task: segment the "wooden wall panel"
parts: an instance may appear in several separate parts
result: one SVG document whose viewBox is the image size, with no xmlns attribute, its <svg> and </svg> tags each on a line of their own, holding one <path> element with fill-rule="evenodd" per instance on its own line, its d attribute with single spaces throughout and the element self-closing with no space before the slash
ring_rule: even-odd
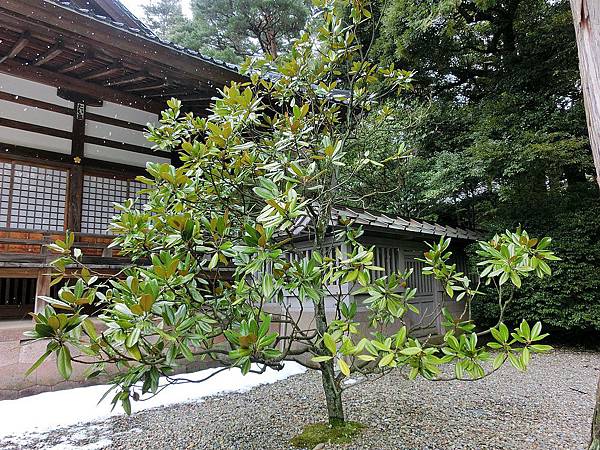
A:
<svg viewBox="0 0 600 450">
<path fill-rule="evenodd" d="M 2 73 L 0 73 L 0 91 L 32 98 L 62 106 L 68 107 L 72 107 L 72 103 L 57 96 L 57 89 L 54 87 Z"/>
<path fill-rule="evenodd" d="M 60 113 L 49 111 L 43 109 L 20 104 L 10 101 L 0 100 L 0 117 L 6 119 L 10 119 L 57 129 L 57 130 L 72 131 L 72 121 L 71 117 Z"/>
<path fill-rule="evenodd" d="M 96 121 L 88 120 L 86 122 L 86 135 L 89 136 L 107 139 L 140 146 L 150 149 L 152 148 L 153 144 L 146 139 L 143 132 L 108 124 L 101 123 Z"/>
</svg>

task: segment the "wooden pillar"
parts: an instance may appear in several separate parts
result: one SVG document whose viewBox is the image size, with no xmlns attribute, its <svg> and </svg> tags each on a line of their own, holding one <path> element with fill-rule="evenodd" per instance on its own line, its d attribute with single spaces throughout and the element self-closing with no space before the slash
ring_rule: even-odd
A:
<svg viewBox="0 0 600 450">
<path fill-rule="evenodd" d="M 74 164 L 70 170 L 69 189 L 68 196 L 67 227 L 70 231 L 77 232 L 81 231 L 81 217 L 82 201 L 83 179 L 83 169 L 81 165 L 84 155 L 85 123 L 86 107 L 85 103 L 75 101 L 74 108 L 72 143 L 71 154 Z"/>
<path fill-rule="evenodd" d="M 46 304 L 43 300 L 39 299 L 39 296 L 50 296 L 50 289 L 51 277 L 49 273 L 51 269 L 44 269 L 39 271 L 37 277 L 36 290 L 35 299 L 34 312 L 39 312 L 44 308 Z"/>
</svg>

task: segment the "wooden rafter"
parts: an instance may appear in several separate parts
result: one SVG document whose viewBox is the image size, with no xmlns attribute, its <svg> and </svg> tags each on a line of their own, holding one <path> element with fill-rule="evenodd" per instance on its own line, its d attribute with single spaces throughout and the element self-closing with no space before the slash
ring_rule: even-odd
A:
<svg viewBox="0 0 600 450">
<path fill-rule="evenodd" d="M 194 88 L 191 87 L 187 88 L 181 88 L 177 90 L 173 91 L 157 93 L 152 93 L 145 96 L 151 98 L 161 98 L 166 96 L 179 98 L 183 96 L 198 96 L 209 97 L 213 95 L 209 92 L 201 91 L 196 91 Z"/>
<path fill-rule="evenodd" d="M 83 93 L 94 97 L 101 98 L 106 101 L 119 103 L 147 111 L 158 112 L 163 109 L 163 105 L 159 102 L 154 102 L 126 92 L 121 92 L 101 85 L 88 82 L 68 75 L 57 73 L 41 67 L 33 67 L 29 65 L 23 65 L 14 60 L 6 60 L 0 67 L 1 72 L 31 80 L 36 81 L 43 79 L 45 84 L 51 85 L 57 87 L 68 86 L 70 90 Z"/>
<path fill-rule="evenodd" d="M 149 91 L 153 90 L 162 89 L 170 85 L 165 81 L 161 81 L 150 85 L 131 87 L 132 88 L 127 88 L 126 91 L 131 92 L 136 92 Z"/>
<path fill-rule="evenodd" d="M 77 70 L 85 65 L 94 59 L 94 52 L 89 52 L 80 58 L 70 62 L 64 65 L 58 69 L 58 72 L 63 73 L 68 73 Z"/>
<path fill-rule="evenodd" d="M 130 84 L 142 81 L 148 78 L 149 74 L 145 71 L 141 71 L 143 72 L 138 72 L 131 74 L 125 76 L 114 80 L 107 81 L 105 84 L 107 86 L 112 86 L 112 87 L 125 85 L 126 84 Z"/>
<path fill-rule="evenodd" d="M 123 70 L 123 65 L 119 62 L 117 62 L 93 71 L 89 73 L 80 78 L 86 81 L 96 80 L 95 79 L 107 77 Z"/>
<path fill-rule="evenodd" d="M 28 44 L 30 39 L 30 31 L 24 31 L 19 38 L 13 46 L 9 54 L 0 58 L 0 64 L 7 60 L 15 58 Z"/>
<path fill-rule="evenodd" d="M 47 27 L 51 26 L 61 30 L 61 34 L 72 36 L 83 45 L 93 48 L 100 46 L 109 54 L 120 54 L 124 59 L 144 62 L 139 66 L 148 66 L 150 62 L 171 73 L 196 80 L 210 81 L 217 86 L 233 81 L 247 81 L 244 76 L 234 71 L 183 53 L 176 49 L 160 43 L 151 41 L 144 35 L 117 28 L 113 25 L 101 22 L 91 17 L 86 17 L 76 11 L 71 11 L 63 7 L 57 2 L 41 2 L 37 0 L 2 0 L 2 8 L 20 15 L 18 19 L 32 27 L 39 26 L 40 33 L 47 33 Z M 90 29 L 94 30 L 94 34 L 90 34 Z M 39 21 L 44 21 L 41 27 Z"/>
<path fill-rule="evenodd" d="M 186 96 L 182 96 L 178 99 L 184 102 L 204 102 L 208 103 L 212 100 L 212 96 L 208 96 L 204 95 L 204 96 L 192 95 L 190 95 Z"/>
<path fill-rule="evenodd" d="M 33 64 L 35 66 L 41 66 L 49 62 L 56 57 L 61 54 L 64 50 L 64 44 L 62 39 L 58 39 L 48 50 L 47 52 L 41 55 L 37 58 Z"/>
</svg>

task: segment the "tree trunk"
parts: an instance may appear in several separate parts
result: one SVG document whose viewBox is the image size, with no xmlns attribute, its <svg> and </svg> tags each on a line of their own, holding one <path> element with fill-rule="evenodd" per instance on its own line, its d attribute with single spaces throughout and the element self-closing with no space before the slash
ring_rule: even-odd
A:
<svg viewBox="0 0 600 450">
<path fill-rule="evenodd" d="M 578 49 L 580 74 L 584 99 L 590 143 L 596 169 L 597 182 L 600 186 L 600 0 L 570 0 L 574 23 Z"/>
<path fill-rule="evenodd" d="M 340 386 L 336 379 L 333 360 L 320 363 L 320 367 L 323 387 L 326 399 L 328 413 L 329 423 L 332 427 L 344 425 L 345 421 L 342 400 L 342 391 Z M 325 303 L 325 300 L 322 296 L 319 301 L 315 303 L 315 318 L 317 331 L 321 337 L 326 333 L 328 328 Z"/>
<path fill-rule="evenodd" d="M 592 432 L 590 445 L 588 450 L 600 450 L 600 377 L 599 379 L 596 396 L 596 405 L 594 413 L 592 420 Z"/>
<path fill-rule="evenodd" d="M 332 361 L 328 361 L 321 364 L 322 382 L 325 394 L 327 406 L 329 424 L 333 427 L 340 426 L 345 423 L 342 400 L 342 391 L 335 378 L 334 366 Z"/>
<path fill-rule="evenodd" d="M 570 0 L 573 17 L 578 49 L 580 74 L 585 105 L 586 115 L 591 148 L 596 169 L 596 179 L 600 186 L 600 0 Z M 596 405 L 592 423 L 592 439 L 590 445 L 590 450 L 600 450 L 600 379 L 596 396 Z"/>
</svg>

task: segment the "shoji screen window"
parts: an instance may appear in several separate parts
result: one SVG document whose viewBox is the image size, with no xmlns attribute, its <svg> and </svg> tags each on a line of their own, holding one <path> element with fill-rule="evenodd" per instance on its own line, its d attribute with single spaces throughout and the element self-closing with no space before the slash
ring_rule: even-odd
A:
<svg viewBox="0 0 600 450">
<path fill-rule="evenodd" d="M 138 192 L 146 186 L 141 183 L 131 180 L 99 176 L 87 174 L 84 177 L 82 200 L 82 210 L 81 231 L 85 233 L 96 234 L 107 234 L 109 225 L 112 218 L 117 212 L 114 206 L 115 203 L 120 204 L 130 198 L 137 198 L 139 203 L 147 201 L 147 195 L 138 196 Z"/>
<path fill-rule="evenodd" d="M 26 164 L 18 162 L 2 161 L 0 165 L 0 227 L 41 231 L 63 231 L 65 224 L 66 195 L 68 179 L 68 171 L 63 169 L 44 167 Z"/>
</svg>

